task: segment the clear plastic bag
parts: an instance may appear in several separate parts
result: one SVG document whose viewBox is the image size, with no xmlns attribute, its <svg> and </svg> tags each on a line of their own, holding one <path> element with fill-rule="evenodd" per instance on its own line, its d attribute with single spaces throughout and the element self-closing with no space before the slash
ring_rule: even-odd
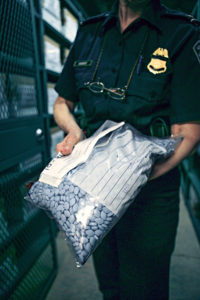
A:
<svg viewBox="0 0 200 300">
<path fill-rule="evenodd" d="M 153 164 L 159 160 L 165 159 L 172 154 L 179 143 L 181 139 L 148 137 L 141 134 L 130 125 L 122 122 L 118 124 L 111 121 L 106 121 L 98 131 L 90 138 L 78 144 L 74 154 L 67 157 L 58 157 L 52 160 L 41 174 L 39 181 L 32 186 L 26 198 L 37 206 L 47 211 L 48 215 L 53 217 L 59 225 L 60 229 L 64 232 L 71 245 L 76 257 L 77 265 L 83 265 L 105 236 L 110 230 L 119 220 L 140 191 L 143 186 L 147 183 Z"/>
</svg>

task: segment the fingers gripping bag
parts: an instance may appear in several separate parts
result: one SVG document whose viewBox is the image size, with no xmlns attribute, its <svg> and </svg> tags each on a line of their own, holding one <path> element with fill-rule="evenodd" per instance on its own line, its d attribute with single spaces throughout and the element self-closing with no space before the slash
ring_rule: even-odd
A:
<svg viewBox="0 0 200 300">
<path fill-rule="evenodd" d="M 39 180 L 31 188 L 26 198 L 35 205 L 45 210 L 47 214 L 52 216 L 66 236 L 72 247 L 78 266 L 83 265 L 105 236 L 110 230 L 119 220 L 140 191 L 143 186 L 147 183 L 153 164 L 158 160 L 165 159 L 172 154 L 179 143 L 181 139 L 165 138 L 160 138 L 145 136 L 128 124 L 123 122 L 117 123 L 110 121 L 106 121 L 91 137 L 80 142 L 75 146 L 73 152 L 68 156 L 58 156 L 51 161 L 41 174 Z"/>
</svg>

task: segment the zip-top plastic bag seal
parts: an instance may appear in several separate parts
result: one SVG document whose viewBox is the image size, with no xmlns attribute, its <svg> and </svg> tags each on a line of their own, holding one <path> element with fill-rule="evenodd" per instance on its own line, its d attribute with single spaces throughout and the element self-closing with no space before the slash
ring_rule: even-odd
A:
<svg viewBox="0 0 200 300">
<path fill-rule="evenodd" d="M 93 136 L 77 144 L 74 149 L 71 155 L 62 157 L 59 155 L 51 161 L 41 174 L 39 181 L 32 186 L 26 198 L 40 208 L 45 209 L 49 216 L 54 218 L 62 231 L 63 231 L 71 245 L 77 261 L 77 266 L 83 265 L 105 236 L 119 220 L 138 194 L 143 186 L 147 183 L 150 174 L 154 163 L 159 160 L 165 159 L 171 155 L 181 140 L 181 138 L 160 138 L 145 136 L 139 132 L 130 125 L 123 122 L 117 123 L 110 121 L 106 121 Z"/>
</svg>

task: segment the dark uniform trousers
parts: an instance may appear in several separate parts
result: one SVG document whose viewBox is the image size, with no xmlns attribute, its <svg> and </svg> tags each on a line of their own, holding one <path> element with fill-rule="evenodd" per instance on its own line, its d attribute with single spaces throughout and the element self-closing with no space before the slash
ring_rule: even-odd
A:
<svg viewBox="0 0 200 300">
<path fill-rule="evenodd" d="M 168 299 L 169 293 L 169 272 L 170 258 L 174 248 L 179 209 L 179 190 L 157 193 L 149 190 L 145 187 L 115 227 L 109 233 L 94 253 L 93 257 L 96 273 L 99 283 L 99 287 L 104 296 L 103 300 L 164 300 Z"/>
</svg>

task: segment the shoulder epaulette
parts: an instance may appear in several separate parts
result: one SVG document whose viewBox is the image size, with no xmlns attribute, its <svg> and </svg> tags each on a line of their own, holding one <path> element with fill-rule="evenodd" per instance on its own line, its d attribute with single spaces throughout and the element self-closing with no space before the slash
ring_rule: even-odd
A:
<svg viewBox="0 0 200 300">
<path fill-rule="evenodd" d="M 180 11 L 175 10 L 167 8 L 166 6 L 165 9 L 165 10 L 163 14 L 165 16 L 167 16 L 171 18 L 178 18 L 186 21 L 187 22 L 188 22 L 194 25 L 200 26 L 200 21 L 198 20 L 193 16 Z"/>
<path fill-rule="evenodd" d="M 104 13 L 88 18 L 80 23 L 80 26 L 84 26 L 90 24 L 96 23 L 103 20 L 109 16 L 109 13 Z"/>
</svg>

